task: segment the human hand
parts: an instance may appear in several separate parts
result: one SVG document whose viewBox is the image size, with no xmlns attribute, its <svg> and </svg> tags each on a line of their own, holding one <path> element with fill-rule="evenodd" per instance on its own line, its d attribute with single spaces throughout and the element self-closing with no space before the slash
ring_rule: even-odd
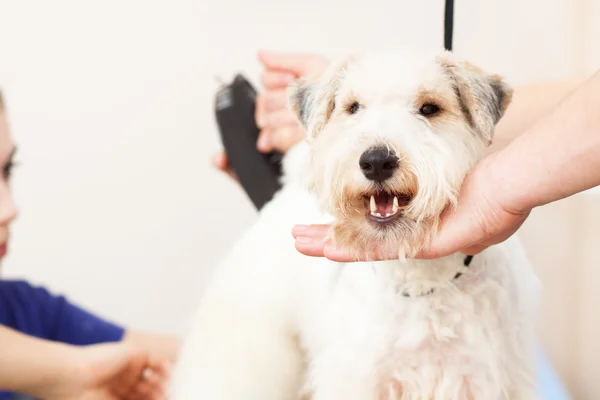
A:
<svg viewBox="0 0 600 400">
<path fill-rule="evenodd" d="M 531 210 L 511 208 L 510 200 L 497 191 L 498 185 L 494 184 L 493 154 L 478 164 L 466 178 L 461 188 L 456 208 L 447 208 L 442 215 L 440 228 L 427 247 L 417 253 L 416 258 L 429 259 L 442 257 L 458 252 L 470 255 L 475 255 L 490 246 L 504 241 L 514 234 L 527 218 Z M 329 231 L 330 225 L 310 225 L 308 226 L 295 226 L 292 233 L 296 240 L 295 246 L 298 251 L 308 256 L 325 257 L 333 261 L 344 262 L 397 259 L 397 252 L 388 253 L 375 249 L 371 254 L 364 254 L 355 260 L 349 251 L 337 248 L 325 238 Z"/>
<path fill-rule="evenodd" d="M 226 174 L 235 181 L 237 181 L 237 178 L 234 172 L 231 170 L 227 156 L 224 151 L 220 151 L 212 155 L 211 161 L 212 165 L 218 170 Z"/>
<path fill-rule="evenodd" d="M 258 141 L 257 146 L 260 151 L 267 152 L 274 150 L 285 152 L 305 137 L 305 133 L 298 123 L 294 114 L 288 107 L 288 97 L 286 91 L 288 86 L 294 79 L 319 73 L 327 67 L 328 61 L 323 57 L 312 54 L 299 54 L 268 52 L 264 51 L 259 53 L 259 59 L 265 68 L 261 78 L 262 83 L 265 89 L 257 98 L 256 117 L 257 124 L 261 130 Z"/>
<path fill-rule="evenodd" d="M 327 66 L 328 61 L 319 55 L 266 52 L 259 52 L 259 59 L 265 68 L 261 78 L 261 83 L 265 90 L 257 95 L 255 116 L 256 122 L 260 129 L 257 145 L 258 150 L 265 153 L 275 150 L 285 153 L 306 136 L 303 130 L 299 125 L 293 113 L 288 109 L 286 89 L 290 82 L 296 78 L 310 75 L 321 71 Z M 233 179 L 238 180 L 229 167 L 227 157 L 223 150 L 213 154 L 212 163 L 215 168 L 225 173 Z"/>
<path fill-rule="evenodd" d="M 135 347 L 120 343 L 112 343 L 80 347 L 71 347 L 70 354 L 65 361 L 67 373 L 59 374 L 58 378 L 41 389 L 44 399 L 52 400 L 157 400 L 165 398 L 167 380 L 170 366 L 167 362 L 152 359 L 143 351 Z"/>
</svg>

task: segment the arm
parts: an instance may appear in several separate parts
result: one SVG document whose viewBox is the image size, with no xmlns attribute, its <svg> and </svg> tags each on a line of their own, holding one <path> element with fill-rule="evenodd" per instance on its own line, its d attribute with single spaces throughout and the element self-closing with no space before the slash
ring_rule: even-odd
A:
<svg viewBox="0 0 600 400">
<path fill-rule="evenodd" d="M 31 335 L 58 342 L 74 345 L 87 345 L 122 341 L 137 346 L 145 351 L 154 359 L 166 359 L 172 363 L 175 359 L 179 346 L 179 339 L 170 336 L 129 330 L 100 317 L 70 302 L 63 296 L 51 294 L 46 288 L 33 286 L 24 281 L 0 280 L 0 323 Z"/>
<path fill-rule="evenodd" d="M 561 102 L 552 113 L 541 119 L 527 131 L 494 157 L 490 165 L 490 176 L 497 185 L 494 194 L 498 198 L 498 202 L 507 208 L 523 211 L 552 202 L 600 185 L 600 70 Z"/>
<path fill-rule="evenodd" d="M 38 397 L 46 396 L 46 388 L 51 387 L 63 377 L 69 375 L 68 361 L 72 355 L 70 346 L 54 342 L 46 341 L 22 334 L 6 327 L 0 325 L 0 387 L 11 391 L 25 393 Z"/>
<path fill-rule="evenodd" d="M 573 78 L 565 80 L 547 83 L 530 84 L 519 86 L 515 88 L 511 104 L 503 117 L 496 126 L 494 141 L 488 150 L 488 155 L 505 147 L 528 128 L 534 124 L 537 120 L 557 106 L 559 102 L 576 89 L 584 80 L 580 78 Z"/>
<path fill-rule="evenodd" d="M 36 338 L 0 325 L 0 387 L 11 392 L 21 393 L 48 400 L 73 400 L 86 398 L 103 399 L 113 398 L 158 400 L 164 398 L 165 384 L 168 378 L 168 372 L 164 365 L 150 361 L 148 355 L 142 351 L 122 343 L 113 343 L 88 346 L 75 346 Z M 147 366 L 157 373 L 144 380 L 143 372 Z"/>
</svg>

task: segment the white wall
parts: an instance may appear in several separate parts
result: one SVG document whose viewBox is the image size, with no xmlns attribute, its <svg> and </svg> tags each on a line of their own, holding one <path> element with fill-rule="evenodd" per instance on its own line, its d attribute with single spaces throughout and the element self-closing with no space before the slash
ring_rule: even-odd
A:
<svg viewBox="0 0 600 400">
<path fill-rule="evenodd" d="M 255 52 L 260 48 L 295 51 L 314 51 L 336 56 L 355 49 L 409 44 L 429 47 L 442 45 L 443 1 L 328 1 L 317 7 L 317 1 L 282 1 L 184 0 L 154 1 L 0 0 L 0 84 L 7 98 L 14 135 L 20 147 L 18 159 L 24 164 L 16 171 L 15 191 L 21 210 L 10 254 L 4 265 L 5 277 L 21 276 L 61 292 L 112 319 L 138 327 L 180 333 L 186 317 L 193 309 L 212 267 L 255 216 L 250 203 L 236 186 L 210 168 L 209 156 L 220 147 L 211 109 L 217 74 L 226 78 L 239 69 L 256 82 L 260 71 Z M 571 0 L 499 1 L 457 1 L 456 49 L 485 67 L 504 74 L 515 83 L 564 77 L 578 72 L 582 56 L 579 8 Z"/>
</svg>

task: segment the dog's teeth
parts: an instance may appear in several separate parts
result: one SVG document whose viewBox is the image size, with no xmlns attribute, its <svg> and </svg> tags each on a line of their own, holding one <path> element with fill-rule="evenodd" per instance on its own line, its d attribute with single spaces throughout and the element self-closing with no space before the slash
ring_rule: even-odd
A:
<svg viewBox="0 0 600 400">
<path fill-rule="evenodd" d="M 394 196 L 393 203 L 392 213 L 394 214 L 398 211 L 399 207 L 399 204 L 397 196 Z"/>
<path fill-rule="evenodd" d="M 373 215 L 377 210 L 376 202 L 374 197 L 375 196 L 371 195 L 370 200 L 370 210 Z"/>
</svg>

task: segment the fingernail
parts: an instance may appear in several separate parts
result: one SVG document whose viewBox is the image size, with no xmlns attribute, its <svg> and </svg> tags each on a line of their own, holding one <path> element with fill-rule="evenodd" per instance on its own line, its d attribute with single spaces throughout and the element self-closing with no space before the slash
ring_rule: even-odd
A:
<svg viewBox="0 0 600 400">
<path fill-rule="evenodd" d="M 142 379 L 147 380 L 151 379 L 153 376 L 154 375 L 152 370 L 149 368 L 145 368 L 143 371 L 142 375 Z"/>
<path fill-rule="evenodd" d="M 298 236 L 304 236 L 307 231 L 307 228 L 309 228 L 305 225 L 297 225 L 293 227 L 292 231 L 293 235 Z"/>
<path fill-rule="evenodd" d="M 296 237 L 296 242 L 306 244 L 312 243 L 313 242 L 312 238 L 304 236 L 300 236 Z"/>
</svg>

